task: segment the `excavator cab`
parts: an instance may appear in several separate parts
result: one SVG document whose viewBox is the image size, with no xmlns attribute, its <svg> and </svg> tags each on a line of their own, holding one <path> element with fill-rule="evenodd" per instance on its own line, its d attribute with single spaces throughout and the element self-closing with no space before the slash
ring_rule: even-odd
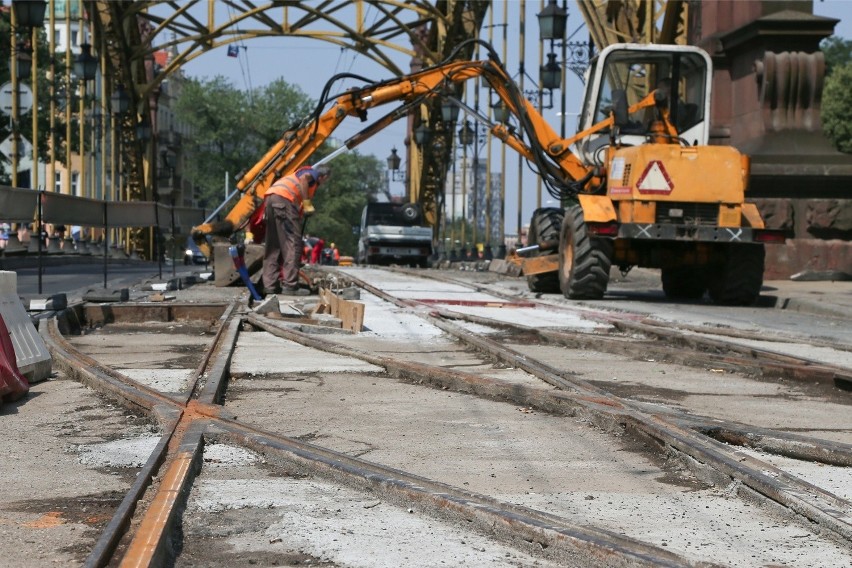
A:
<svg viewBox="0 0 852 568">
<path fill-rule="evenodd" d="M 614 44 L 606 48 L 590 65 L 586 77 L 587 88 L 580 118 L 579 132 L 607 119 L 616 109 L 617 103 L 631 107 L 657 89 L 661 106 L 642 109 L 623 117 L 616 113 L 616 126 L 598 131 L 582 140 L 578 149 L 582 161 L 589 166 L 600 166 L 604 164 L 607 149 L 613 140 L 620 146 L 635 146 L 659 140 L 656 134 L 663 109 L 667 110 L 667 118 L 677 131 L 677 138 L 668 142 L 690 146 L 706 145 L 709 139 L 710 90 L 712 67 L 708 55 L 700 49 L 689 46 L 663 45 Z"/>
</svg>

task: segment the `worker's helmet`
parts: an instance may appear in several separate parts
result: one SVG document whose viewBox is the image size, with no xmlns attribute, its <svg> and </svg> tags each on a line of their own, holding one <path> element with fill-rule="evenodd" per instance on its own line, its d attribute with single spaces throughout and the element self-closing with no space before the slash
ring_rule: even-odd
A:
<svg viewBox="0 0 852 568">
<path fill-rule="evenodd" d="M 313 167 L 309 166 L 302 166 L 296 170 L 295 175 L 300 178 L 305 174 L 309 174 L 312 178 L 308 185 L 314 185 L 318 181 L 319 177 L 319 173 Z"/>
</svg>

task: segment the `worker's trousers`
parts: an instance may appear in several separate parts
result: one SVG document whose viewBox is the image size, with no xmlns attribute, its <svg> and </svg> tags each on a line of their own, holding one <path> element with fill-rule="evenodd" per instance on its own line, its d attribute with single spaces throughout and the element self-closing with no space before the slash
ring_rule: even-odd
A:
<svg viewBox="0 0 852 568">
<path fill-rule="evenodd" d="M 292 289 L 298 287 L 298 273 L 303 245 L 302 240 L 302 222 L 301 213 L 298 206 L 291 201 L 273 193 L 267 197 L 265 210 L 266 228 L 265 249 L 262 278 L 264 289 L 268 292 L 274 290 L 279 279 L 284 287 Z"/>
</svg>

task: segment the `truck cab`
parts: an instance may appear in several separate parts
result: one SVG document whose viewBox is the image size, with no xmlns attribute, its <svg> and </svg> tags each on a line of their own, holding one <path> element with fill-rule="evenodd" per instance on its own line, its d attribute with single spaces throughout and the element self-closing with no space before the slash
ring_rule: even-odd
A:
<svg viewBox="0 0 852 568">
<path fill-rule="evenodd" d="M 379 265 L 402 264 L 423 267 L 428 266 L 428 260 L 432 253 L 432 228 L 421 225 L 422 216 L 417 204 L 381 203 L 369 203 L 362 211 L 358 249 L 358 264 L 372 264 Z"/>
</svg>

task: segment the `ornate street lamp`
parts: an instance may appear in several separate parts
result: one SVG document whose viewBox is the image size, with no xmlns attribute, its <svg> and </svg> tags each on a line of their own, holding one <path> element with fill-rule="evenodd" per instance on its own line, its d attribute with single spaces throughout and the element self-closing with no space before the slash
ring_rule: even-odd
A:
<svg viewBox="0 0 852 568">
<path fill-rule="evenodd" d="M 390 154 L 387 158 L 387 166 L 390 176 L 391 181 L 404 181 L 404 175 L 399 170 L 401 163 L 401 158 L 397 153 L 397 149 L 393 147 Z"/>
<path fill-rule="evenodd" d="M 129 110 L 130 102 L 130 98 L 122 84 L 118 84 L 115 90 L 111 96 L 111 109 L 114 115 L 123 115 Z"/>
<path fill-rule="evenodd" d="M 463 146 L 470 146 L 474 143 L 475 133 L 471 125 L 469 120 L 466 120 L 464 126 L 459 129 L 458 134 L 458 139 L 459 143 Z"/>
<path fill-rule="evenodd" d="M 448 99 L 444 98 L 441 105 L 441 109 L 442 121 L 445 123 L 455 123 L 458 117 L 460 108 L 454 103 Z"/>
<path fill-rule="evenodd" d="M 548 53 L 547 56 L 548 62 L 540 67 L 540 76 L 542 88 L 551 90 L 560 88 L 562 81 L 562 68 L 556 61 L 556 55 L 553 53 Z"/>
<path fill-rule="evenodd" d="M 16 16 L 16 25 L 33 28 L 42 26 L 44 22 L 47 2 L 43 0 L 12 0 L 11 4 Z"/>
<path fill-rule="evenodd" d="M 98 67 L 98 60 L 91 53 L 91 44 L 80 44 L 81 53 L 74 59 L 74 73 L 80 80 L 87 81 L 95 80 Z"/>
<path fill-rule="evenodd" d="M 491 105 L 492 112 L 495 120 L 504 124 L 508 123 L 510 118 L 511 114 L 509 107 L 501 100 L 499 100 Z"/>
<path fill-rule="evenodd" d="M 537 16 L 539 20 L 540 32 L 540 38 L 543 40 L 561 40 L 564 38 L 568 16 L 567 9 L 558 6 L 556 0 L 549 0 L 548 5 Z"/>
<path fill-rule="evenodd" d="M 431 142 L 432 134 L 431 129 L 424 124 L 421 123 L 414 131 L 414 140 L 417 145 L 421 147 L 427 145 Z"/>
</svg>

